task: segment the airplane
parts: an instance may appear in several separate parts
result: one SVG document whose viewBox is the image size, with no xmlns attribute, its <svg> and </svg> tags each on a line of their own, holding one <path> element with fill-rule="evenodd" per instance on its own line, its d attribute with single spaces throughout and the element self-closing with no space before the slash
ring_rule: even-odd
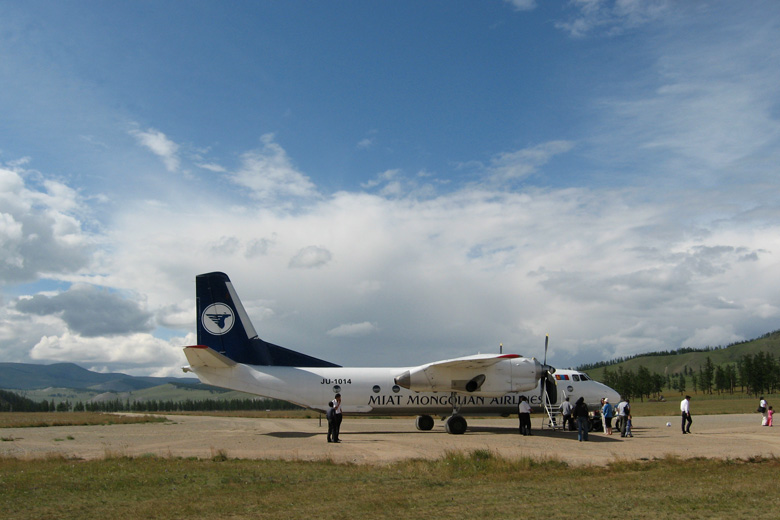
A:
<svg viewBox="0 0 780 520">
<path fill-rule="evenodd" d="M 342 412 L 347 415 L 417 415 L 415 424 L 418 430 L 433 430 L 435 415 L 446 421 L 445 430 L 451 434 L 462 434 L 468 429 L 466 415 L 508 415 L 517 413 L 521 395 L 526 395 L 535 411 L 540 411 L 547 400 L 553 405 L 570 395 L 572 403 L 582 395 L 591 410 L 598 408 L 603 396 L 616 403 L 620 397 L 614 390 L 589 378 L 585 373 L 571 370 L 558 370 L 546 364 L 546 344 L 544 362 L 514 354 L 479 354 L 409 367 L 345 367 L 267 342 L 260 339 L 228 276 L 220 271 L 196 275 L 197 345 L 184 347 L 184 353 L 189 363 L 182 370 L 195 373 L 204 384 L 286 401 L 324 414 L 336 393 L 342 394 Z"/>
</svg>

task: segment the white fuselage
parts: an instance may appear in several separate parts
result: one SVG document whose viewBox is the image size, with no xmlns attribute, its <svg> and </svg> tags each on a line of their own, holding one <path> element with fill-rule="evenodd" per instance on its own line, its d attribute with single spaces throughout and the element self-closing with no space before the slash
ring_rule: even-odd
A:
<svg viewBox="0 0 780 520">
<path fill-rule="evenodd" d="M 532 389 L 495 396 L 484 396 L 479 393 L 419 392 L 405 389 L 395 384 L 394 378 L 410 368 L 368 368 L 364 367 L 312 368 L 244 365 L 237 364 L 229 368 L 195 367 L 191 368 L 203 383 L 271 398 L 283 400 L 320 412 L 326 411 L 328 403 L 336 393 L 342 394 L 342 411 L 347 414 L 386 415 L 419 415 L 444 416 L 451 415 L 455 404 L 461 415 L 507 415 L 517 413 L 520 395 L 526 395 L 535 411 L 542 410 L 541 383 Z M 613 402 L 618 402 L 620 396 L 612 389 L 588 378 L 581 372 L 570 370 L 556 370 L 558 405 L 568 396 L 573 404 L 579 397 L 583 397 L 591 410 L 597 408 L 602 398 L 607 397 Z"/>
</svg>

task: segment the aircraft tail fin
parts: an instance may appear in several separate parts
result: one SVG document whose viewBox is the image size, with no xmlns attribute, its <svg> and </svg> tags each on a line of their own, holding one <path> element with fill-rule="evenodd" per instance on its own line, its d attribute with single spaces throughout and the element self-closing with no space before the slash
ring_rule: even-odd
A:
<svg viewBox="0 0 780 520">
<path fill-rule="evenodd" d="M 274 366 L 325 367 L 338 367 L 338 365 L 266 342 L 259 338 L 228 276 L 220 272 L 213 272 L 196 276 L 197 339 L 199 345 L 206 346 L 229 359 L 242 364 Z"/>
</svg>

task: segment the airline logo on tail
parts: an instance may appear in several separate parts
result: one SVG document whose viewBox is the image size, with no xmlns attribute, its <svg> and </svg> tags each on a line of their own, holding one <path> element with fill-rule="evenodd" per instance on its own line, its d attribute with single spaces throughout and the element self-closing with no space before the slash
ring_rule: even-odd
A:
<svg viewBox="0 0 780 520">
<path fill-rule="evenodd" d="M 233 310 L 227 305 L 223 303 L 214 303 L 206 308 L 203 312 L 201 319 L 202 327 L 213 335 L 222 335 L 228 333 L 232 328 L 235 322 L 235 316 Z"/>
</svg>

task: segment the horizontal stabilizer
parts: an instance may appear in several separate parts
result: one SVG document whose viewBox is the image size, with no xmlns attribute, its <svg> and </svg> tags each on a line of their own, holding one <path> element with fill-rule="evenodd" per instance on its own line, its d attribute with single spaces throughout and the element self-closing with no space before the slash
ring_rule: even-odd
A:
<svg viewBox="0 0 780 520">
<path fill-rule="evenodd" d="M 184 353 L 188 360 L 191 367 L 197 368 L 201 367 L 218 368 L 231 368 L 237 364 L 227 357 L 217 352 L 211 348 L 203 345 L 197 345 L 195 346 L 189 346 L 184 348 Z"/>
</svg>

